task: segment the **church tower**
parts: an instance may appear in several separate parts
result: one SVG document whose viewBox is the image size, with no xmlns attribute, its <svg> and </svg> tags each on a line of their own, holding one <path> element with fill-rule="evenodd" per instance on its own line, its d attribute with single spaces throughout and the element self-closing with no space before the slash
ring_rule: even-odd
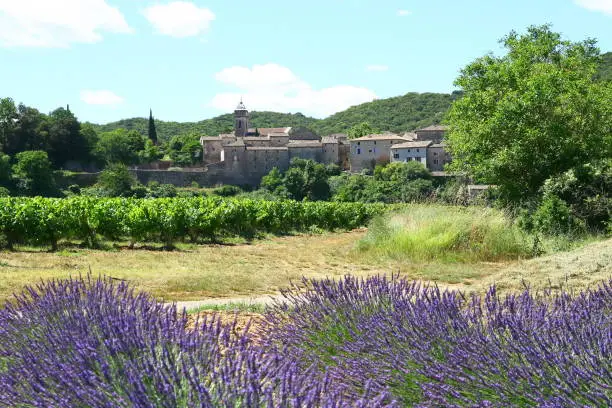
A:
<svg viewBox="0 0 612 408">
<path fill-rule="evenodd" d="M 244 137 L 247 135 L 249 126 L 249 114 L 247 109 L 241 100 L 234 112 L 235 118 L 235 128 L 234 133 L 236 137 Z"/>
</svg>

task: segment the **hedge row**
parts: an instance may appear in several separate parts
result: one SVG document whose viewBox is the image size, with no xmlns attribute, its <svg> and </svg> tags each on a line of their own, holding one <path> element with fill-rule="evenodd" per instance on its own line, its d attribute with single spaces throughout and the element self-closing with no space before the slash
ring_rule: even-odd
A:
<svg viewBox="0 0 612 408">
<path fill-rule="evenodd" d="M 31 245 L 50 246 L 55 249 L 59 240 L 81 240 L 94 247 L 99 237 L 114 241 L 129 239 L 131 245 L 137 242 L 161 242 L 168 246 L 189 237 L 193 243 L 204 239 L 214 241 L 221 237 L 237 236 L 251 238 L 260 233 L 284 233 L 292 231 L 303 231 L 315 227 L 327 230 L 351 229 L 365 225 L 372 217 L 383 211 L 383 206 L 374 204 L 322 202 L 271 201 L 242 199 L 226 199 L 214 197 L 143 199 L 77 197 L 65 199 L 9 197 L 0 199 L 0 233 L 3 237 L 4 245 L 10 248 L 15 244 L 22 243 Z"/>
</svg>

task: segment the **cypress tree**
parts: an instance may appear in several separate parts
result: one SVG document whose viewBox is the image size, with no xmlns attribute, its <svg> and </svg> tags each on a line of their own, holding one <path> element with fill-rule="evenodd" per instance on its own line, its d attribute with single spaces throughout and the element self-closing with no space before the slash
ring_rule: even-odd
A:
<svg viewBox="0 0 612 408">
<path fill-rule="evenodd" d="M 149 139 L 153 142 L 154 145 L 157 145 L 158 143 L 157 135 L 155 125 L 154 119 L 152 115 L 152 109 L 150 109 L 149 125 L 148 130 L 148 135 Z"/>
</svg>

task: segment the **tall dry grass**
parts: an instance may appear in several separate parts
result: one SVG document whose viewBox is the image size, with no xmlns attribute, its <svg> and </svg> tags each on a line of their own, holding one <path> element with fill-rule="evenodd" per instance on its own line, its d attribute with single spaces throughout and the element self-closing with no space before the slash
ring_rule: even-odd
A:
<svg viewBox="0 0 612 408">
<path fill-rule="evenodd" d="M 414 205 L 406 206 L 402 211 L 384 215 L 373 220 L 366 235 L 357 245 L 357 251 L 364 256 L 397 260 L 457 262 L 474 262 L 507 260 L 531 257 L 534 253 L 534 238 L 516 227 L 502 211 L 481 207 L 460 207 L 436 205 Z"/>
</svg>

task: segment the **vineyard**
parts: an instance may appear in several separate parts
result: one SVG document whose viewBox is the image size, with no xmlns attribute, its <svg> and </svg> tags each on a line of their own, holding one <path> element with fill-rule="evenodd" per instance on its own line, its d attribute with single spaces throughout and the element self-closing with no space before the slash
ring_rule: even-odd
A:
<svg viewBox="0 0 612 408">
<path fill-rule="evenodd" d="M 264 233 L 280 234 L 317 228 L 331 231 L 339 229 L 349 230 L 365 225 L 372 217 L 383 212 L 384 206 L 355 203 L 276 201 L 240 199 L 226 199 L 214 197 L 144 199 L 78 197 L 65 199 L 20 197 L 16 198 L 0 198 L 0 241 L 4 247 L 11 248 L 16 244 L 48 246 L 55 250 L 60 240 L 79 240 L 89 246 L 95 247 L 101 238 L 114 242 L 128 240 L 131 246 L 139 242 L 159 242 L 169 247 L 180 241 L 200 242 L 205 241 L 213 242 L 228 237 L 242 237 L 248 239 Z"/>
</svg>

